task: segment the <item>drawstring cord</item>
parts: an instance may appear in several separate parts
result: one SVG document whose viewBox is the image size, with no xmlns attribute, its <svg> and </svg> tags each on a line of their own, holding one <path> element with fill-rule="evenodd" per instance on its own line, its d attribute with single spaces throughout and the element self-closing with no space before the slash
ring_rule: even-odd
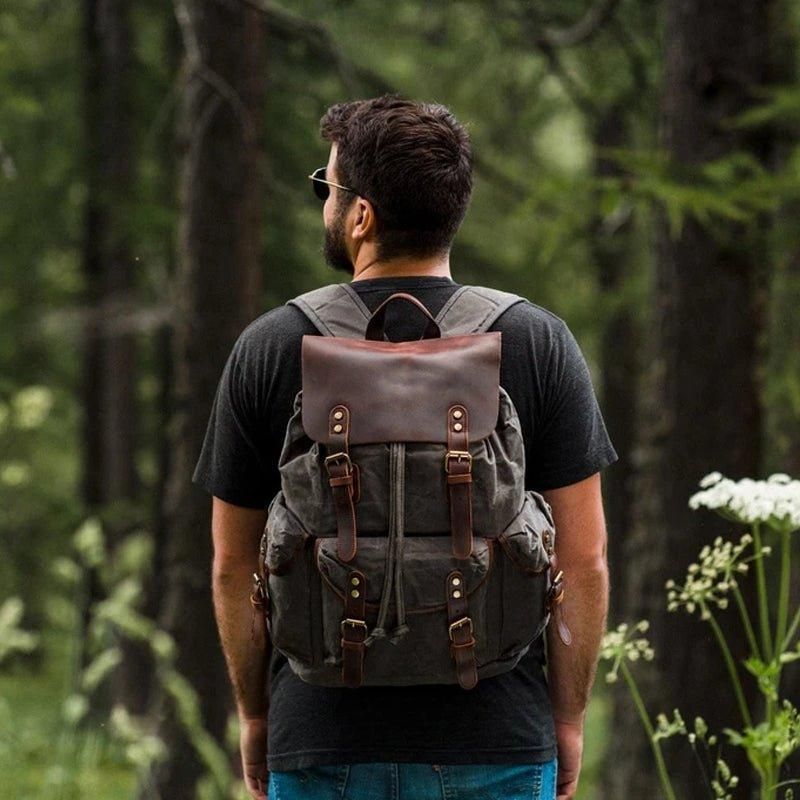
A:
<svg viewBox="0 0 800 800">
<path fill-rule="evenodd" d="M 403 562 L 404 531 L 405 523 L 404 519 L 405 481 L 405 444 L 396 444 L 397 452 L 397 465 L 394 483 L 396 527 L 394 544 L 395 554 L 395 565 L 394 582 L 397 618 L 397 626 L 394 630 L 390 640 L 392 644 L 396 644 L 408 633 L 409 628 L 405 621 L 405 608 L 403 578 Z"/>
<path fill-rule="evenodd" d="M 391 594 L 394 587 L 397 610 L 397 626 L 392 632 L 390 641 L 395 644 L 410 630 L 405 621 L 405 608 L 402 569 L 402 552 L 404 521 L 404 511 L 405 445 L 401 443 L 391 443 L 389 461 L 389 482 L 391 487 L 389 509 L 387 547 L 385 561 L 385 571 L 377 620 L 375 626 L 363 642 L 368 648 L 374 641 L 387 637 L 386 624 Z"/>
</svg>

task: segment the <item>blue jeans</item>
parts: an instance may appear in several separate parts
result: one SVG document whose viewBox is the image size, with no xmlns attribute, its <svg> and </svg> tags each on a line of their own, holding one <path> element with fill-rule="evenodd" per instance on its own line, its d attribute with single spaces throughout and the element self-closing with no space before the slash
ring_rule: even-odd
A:
<svg viewBox="0 0 800 800">
<path fill-rule="evenodd" d="M 521 765 L 437 765 L 414 763 L 363 763 L 313 767 L 305 769 L 270 773 L 268 800 L 556 800 L 557 758 L 544 763 Z"/>
</svg>

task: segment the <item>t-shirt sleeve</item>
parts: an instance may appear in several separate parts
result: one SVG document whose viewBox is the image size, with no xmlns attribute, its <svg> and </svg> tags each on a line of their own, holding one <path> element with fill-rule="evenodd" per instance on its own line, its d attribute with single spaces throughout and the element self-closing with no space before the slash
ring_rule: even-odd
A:
<svg viewBox="0 0 800 800">
<path fill-rule="evenodd" d="M 538 489 L 551 489 L 570 485 L 586 478 L 618 460 L 618 456 L 610 439 L 594 390 L 588 365 L 574 336 L 567 326 L 562 322 L 554 337 L 543 390 L 542 405 L 535 427 L 533 449 L 536 456 L 532 482 Z"/>
<path fill-rule="evenodd" d="M 192 477 L 192 482 L 220 499 L 235 505 L 254 508 L 266 508 L 269 473 L 260 453 L 252 380 L 248 380 L 247 371 L 250 361 L 246 357 L 246 330 L 236 342 L 228 358 L 219 381 L 200 455 Z"/>
</svg>

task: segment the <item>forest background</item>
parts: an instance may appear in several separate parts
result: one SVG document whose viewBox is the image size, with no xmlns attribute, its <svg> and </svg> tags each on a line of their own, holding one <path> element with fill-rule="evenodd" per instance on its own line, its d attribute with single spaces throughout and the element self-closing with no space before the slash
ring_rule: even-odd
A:
<svg viewBox="0 0 800 800">
<path fill-rule="evenodd" d="M 585 351 L 619 461 L 604 474 L 612 600 L 610 624 L 647 617 L 656 658 L 641 668 L 642 692 L 654 716 L 680 705 L 687 719 L 701 713 L 715 731 L 732 722 L 734 704 L 714 701 L 726 679 L 714 641 L 698 620 L 667 613 L 663 585 L 731 524 L 687 508 L 702 476 L 715 469 L 736 479 L 783 472 L 800 477 L 800 176 L 797 0 L 480 0 L 430 1 L 138 0 L 5 0 L 0 11 L 0 635 L 0 773 L 13 798 L 238 797 L 236 734 L 211 608 L 209 498 L 189 483 L 222 367 L 235 338 L 250 320 L 301 291 L 338 279 L 323 262 L 321 210 L 306 176 L 328 157 L 317 131 L 320 116 L 332 102 L 390 92 L 446 104 L 470 129 L 475 155 L 475 197 L 450 259 L 455 280 L 517 291 L 565 319 Z M 624 687 L 605 684 L 601 666 L 590 709 L 580 798 L 659 796 L 649 745 Z M 685 799 L 710 796 L 689 746 L 677 740 L 665 743 L 665 757 Z M 726 754 L 742 780 L 736 797 L 748 797 L 747 761 L 731 747 Z M 786 697 L 800 697 L 797 669 L 786 674 Z M 797 754 L 783 766 L 782 780 L 800 777 Z M 744 638 L 730 627 L 734 652 L 744 654 Z M 795 558 L 791 592 L 800 591 Z"/>
</svg>

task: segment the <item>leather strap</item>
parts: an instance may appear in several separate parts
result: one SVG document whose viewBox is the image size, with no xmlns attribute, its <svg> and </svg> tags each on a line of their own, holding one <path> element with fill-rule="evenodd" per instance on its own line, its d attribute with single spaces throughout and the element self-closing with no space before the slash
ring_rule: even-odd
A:
<svg viewBox="0 0 800 800">
<path fill-rule="evenodd" d="M 445 468 L 449 499 L 451 530 L 454 556 L 459 559 L 469 558 L 472 552 L 473 542 L 472 517 L 472 458 L 469 452 L 468 417 L 466 408 L 462 405 L 452 405 L 448 411 L 447 426 L 447 452 L 445 456 Z"/>
<path fill-rule="evenodd" d="M 329 477 L 329 483 L 332 489 L 338 531 L 337 551 L 339 558 L 345 562 L 350 562 L 357 554 L 357 530 L 354 504 L 356 495 L 353 466 L 350 460 L 348 445 L 348 435 L 350 427 L 350 413 L 345 405 L 337 405 L 332 408 L 329 415 L 327 453 L 325 464 Z"/>
<path fill-rule="evenodd" d="M 390 302 L 401 299 L 410 302 L 420 310 L 427 318 L 426 327 L 421 338 L 440 338 L 441 334 L 438 324 L 426 307 L 416 298 L 410 294 L 402 292 L 398 292 L 393 294 L 381 303 L 374 312 L 368 322 L 365 333 L 365 339 L 379 341 L 385 339 L 384 326 L 387 307 Z"/>
<path fill-rule="evenodd" d="M 366 578 L 359 570 L 352 570 L 348 574 L 345 590 L 344 612 L 345 616 L 341 623 L 342 675 L 342 683 L 349 688 L 357 688 L 363 684 L 363 668 L 367 628 L 365 616 Z"/>
<path fill-rule="evenodd" d="M 476 642 L 474 638 L 472 621 L 468 614 L 468 608 L 466 586 L 462 573 L 455 570 L 448 575 L 446 585 L 448 620 L 448 632 L 450 640 L 450 651 L 455 663 L 456 673 L 459 685 L 465 689 L 473 689 L 478 681 L 475 653 Z"/>
<path fill-rule="evenodd" d="M 569 646 L 572 641 L 572 637 L 563 615 L 563 610 L 561 604 L 564 596 L 563 579 L 563 571 L 557 569 L 557 559 L 554 551 L 551 555 L 550 570 L 550 586 L 547 596 L 547 602 L 548 612 L 552 614 L 557 630 L 559 636 L 564 645 Z"/>
</svg>

